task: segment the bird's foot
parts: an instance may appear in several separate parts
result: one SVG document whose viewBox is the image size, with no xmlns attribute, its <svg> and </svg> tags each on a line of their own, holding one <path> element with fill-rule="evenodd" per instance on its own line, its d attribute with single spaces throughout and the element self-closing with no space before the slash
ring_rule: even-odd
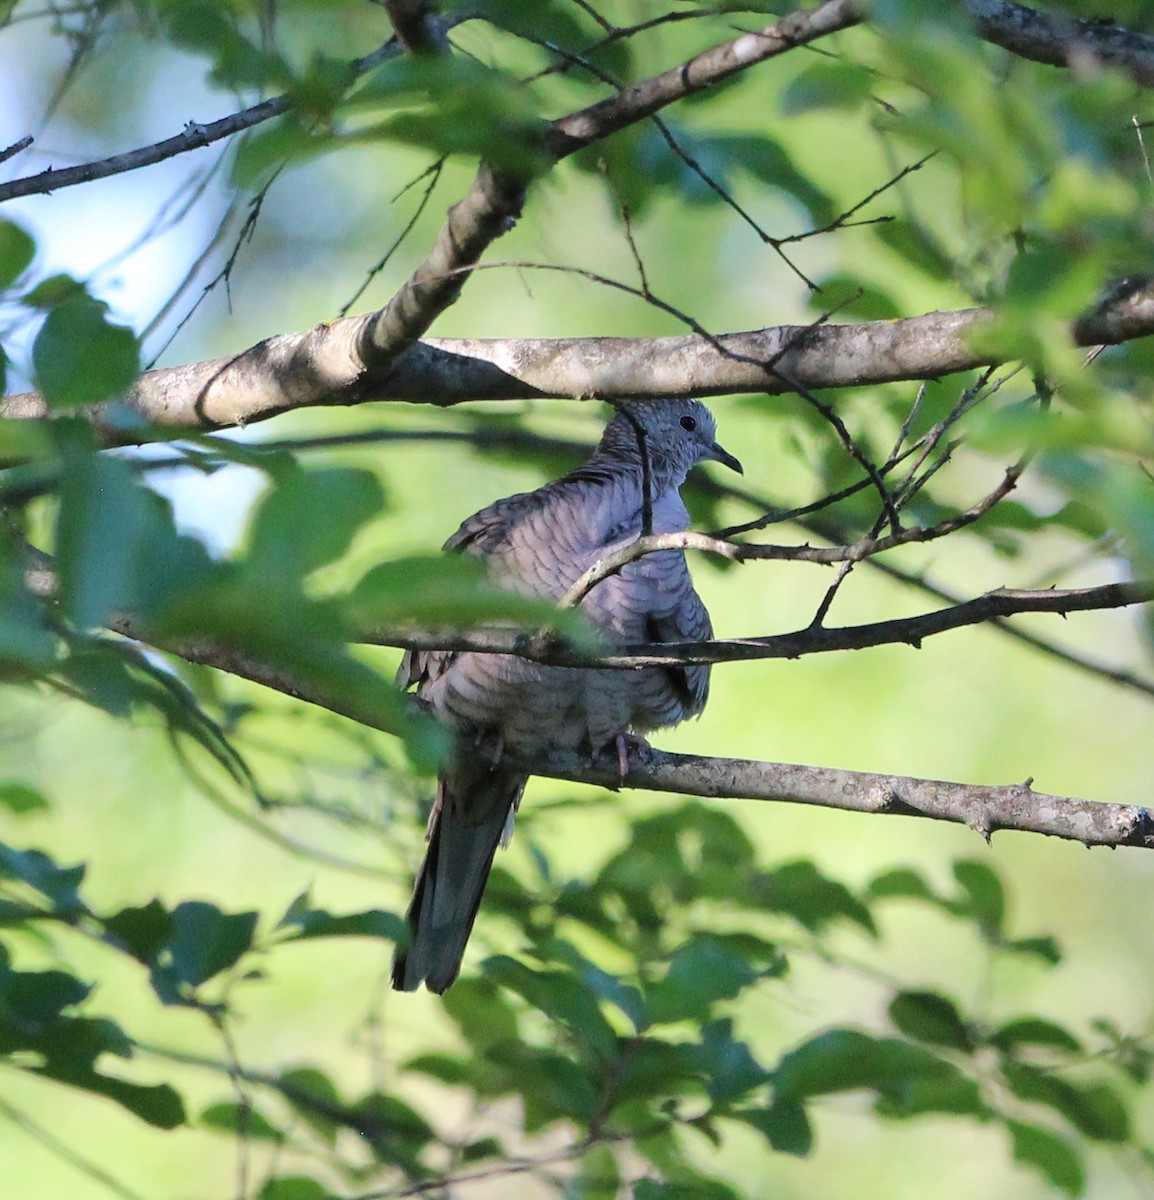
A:
<svg viewBox="0 0 1154 1200">
<path fill-rule="evenodd" d="M 639 763 L 645 763 L 652 756 L 652 747 L 645 738 L 638 735 L 621 733 L 603 745 L 601 751 L 613 747 L 616 754 L 619 773 L 623 780 L 629 773 L 632 761 Z"/>
</svg>

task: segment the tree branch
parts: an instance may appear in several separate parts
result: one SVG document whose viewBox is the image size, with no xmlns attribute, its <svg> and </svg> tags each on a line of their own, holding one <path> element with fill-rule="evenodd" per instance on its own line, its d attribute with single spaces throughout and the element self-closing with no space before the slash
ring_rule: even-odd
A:
<svg viewBox="0 0 1154 1200">
<path fill-rule="evenodd" d="M 181 132 L 153 144 L 115 155 L 65 168 L 52 168 L 0 184 L 0 202 L 27 195 L 45 194 L 150 166 L 188 151 L 204 147 L 288 112 L 294 105 L 294 96 L 284 93 L 207 124 L 189 121 Z M 392 41 L 350 64 L 351 77 L 355 78 L 401 52 L 401 43 Z"/>
<path fill-rule="evenodd" d="M 385 372 L 401 353 L 408 349 L 457 298 L 487 246 L 512 227 L 519 216 L 530 174 L 519 177 L 483 164 L 468 192 L 452 210 L 430 253 L 384 308 L 367 319 L 356 344 L 358 362 L 364 371 Z M 855 0 L 827 0 L 814 9 L 790 15 L 758 32 L 747 34 L 709 50 L 668 71 L 625 88 L 610 98 L 546 125 L 537 144 L 526 146 L 526 163 L 531 163 L 534 152 L 539 160 L 528 169 L 536 172 L 619 130 L 647 118 L 668 105 L 721 82 L 737 72 L 860 21 Z"/>
<path fill-rule="evenodd" d="M 989 787 L 760 761 L 671 754 L 652 749 L 643 762 L 631 762 L 629 774 L 622 780 L 617 763 L 555 753 L 526 765 L 532 774 L 617 788 L 621 786 L 716 798 L 778 801 L 869 813 L 918 816 L 964 824 L 988 838 L 996 831 L 1010 829 L 1059 837 L 1089 845 L 1153 847 L 1154 819 L 1144 807 L 1101 803 L 1034 792 L 1028 782 L 1010 787 Z M 163 647 L 186 660 L 223 670 L 380 729 L 379 711 L 364 712 L 345 691 L 330 695 L 300 684 L 283 668 L 260 663 L 243 653 L 207 642 L 180 641 Z M 123 618 L 116 627 L 126 636 L 134 636 L 131 619 Z"/>
<path fill-rule="evenodd" d="M 867 813 L 918 816 L 964 824 L 988 838 L 996 831 L 1009 829 L 1058 837 L 1090 845 L 1154 847 L 1154 819 L 1144 807 L 1102 803 L 1033 792 L 1030 781 L 1014 786 L 990 787 L 761 761 L 672 754 L 651 749 L 643 762 L 631 761 L 628 775 L 622 780 L 616 758 L 611 762 L 555 752 L 526 764 L 529 773 L 613 788 L 626 787 L 708 797 L 788 802 Z M 365 712 L 345 688 L 331 694 L 295 680 L 286 668 L 260 663 L 245 653 L 206 641 L 181 640 L 161 647 L 189 661 L 226 671 L 375 728 L 383 728 L 377 706 Z M 127 637 L 137 637 L 131 617 L 117 620 L 116 629 Z"/>
<path fill-rule="evenodd" d="M 525 764 L 528 773 L 616 788 L 623 786 L 716 798 L 781 801 L 863 812 L 919 816 L 965 824 L 987 838 L 1003 828 L 1043 834 L 1094 845 L 1154 847 L 1154 818 L 1145 808 L 1095 802 L 1034 792 L 1030 781 L 1011 787 L 989 787 L 760 761 L 672 754 L 650 749 L 641 760 L 631 760 L 629 774 L 621 778 L 618 763 L 555 752 Z M 157 645 L 188 661 L 226 671 L 375 728 L 396 732 L 382 721 L 379 705 L 363 705 L 347 688 L 329 689 L 295 679 L 290 668 L 261 662 L 245 652 L 205 640 L 182 639 Z M 1111 606 L 1154 598 L 1154 586 L 1110 585 L 1104 588 L 1056 593 L 993 593 L 976 601 L 942 611 L 947 615 L 1002 596 L 1007 604 L 1054 598 L 1047 611 L 1072 611 L 1074 606 Z M 30 590 L 47 597 L 55 595 L 55 577 L 50 557 L 32 549 L 27 579 Z M 141 640 L 132 616 L 123 616 L 112 626 L 125 637 Z M 600 659 L 602 664 L 635 666 L 662 661 L 661 656 L 646 656 L 643 661 L 622 662 L 622 654 Z M 852 630 L 806 630 L 822 638 Z M 902 621 L 857 627 L 857 631 L 902 625 Z M 766 645 L 783 639 L 754 639 Z M 1114 605 L 1095 604 L 1113 598 Z"/>
<path fill-rule="evenodd" d="M 249 424 L 293 409 L 381 401 L 422 402 L 444 407 L 471 400 L 517 400 L 531 398 L 613 399 L 709 396 L 748 392 L 787 394 L 797 387 L 825 389 L 935 378 L 1003 361 L 971 346 L 969 334 L 994 315 L 988 308 L 974 308 L 893 320 L 811 326 L 779 326 L 707 339 L 695 334 L 652 338 L 511 339 L 430 339 L 418 342 L 380 370 L 367 367 L 360 349 L 380 314 L 362 315 L 267 339 L 240 354 L 144 373 L 123 400 L 152 425 L 211 430 Z M 1154 278 L 1136 277 L 1119 281 L 1099 305 L 1073 323 L 1072 338 L 1079 345 L 1115 344 L 1154 333 Z M 30 391 L 0 401 L 0 416 L 34 418 L 49 415 L 39 395 Z M 766 377 L 764 362 L 773 362 L 780 377 Z M 123 436 L 117 422 L 105 431 L 114 440 Z M 100 426 L 103 412 L 97 407 L 89 415 Z"/>
<path fill-rule="evenodd" d="M 425 0 L 381 0 L 396 34 L 406 51 L 413 53 L 434 53 L 444 49 L 447 44 L 444 25 L 434 19 Z"/>
<path fill-rule="evenodd" d="M 580 576 L 558 602 L 560 609 L 576 607 L 598 583 L 622 570 L 626 565 L 649 554 L 672 550 L 694 549 L 715 554 L 740 562 L 747 558 L 747 550 L 756 550 L 762 547 L 748 547 L 692 530 L 642 535 L 600 558 Z"/>
<path fill-rule="evenodd" d="M 498 629 L 458 635 L 396 627 L 366 633 L 365 642 L 405 649 L 466 651 L 509 654 L 552 665 L 622 669 L 799 657 L 810 654 L 863 649 L 892 644 L 906 644 L 918 649 L 926 638 L 948 631 L 1027 613 L 1069 614 L 1075 612 L 1109 610 L 1154 602 L 1154 583 L 1141 581 L 1082 588 L 1033 590 L 997 589 L 973 599 L 915 616 L 849 626 L 812 626 L 790 633 L 695 642 L 645 643 L 617 646 L 605 653 L 592 653 L 559 644 L 556 635 Z"/>
<path fill-rule="evenodd" d="M 966 0 L 966 7 L 973 18 L 978 35 L 1018 56 L 1042 63 L 1084 71 L 1104 66 L 1120 69 L 1141 86 L 1154 86 L 1154 37 L 1130 31 L 1101 19 L 1079 19 L 1044 13 L 1025 5 L 1001 0 Z"/>
<path fill-rule="evenodd" d="M 795 12 L 758 31 L 748 33 L 704 51 L 688 61 L 662 73 L 626 87 L 613 96 L 554 122 L 555 154 L 558 159 L 652 115 L 671 104 L 717 84 L 747 68 L 859 23 L 863 16 L 859 0 L 827 0 L 813 8 Z"/>
<path fill-rule="evenodd" d="M 1146 808 L 1056 796 L 1032 791 L 1031 780 L 1014 786 L 982 786 L 763 761 L 676 754 L 652 750 L 644 762 L 631 761 L 628 775 L 622 780 L 616 759 L 592 762 L 577 755 L 554 753 L 525 765 L 536 775 L 617 788 L 621 786 L 714 798 L 747 799 L 803 804 L 866 813 L 917 816 L 963 824 L 988 838 L 998 830 L 1015 830 L 1058 837 L 1088 845 L 1154 847 L 1154 817 Z"/>
</svg>

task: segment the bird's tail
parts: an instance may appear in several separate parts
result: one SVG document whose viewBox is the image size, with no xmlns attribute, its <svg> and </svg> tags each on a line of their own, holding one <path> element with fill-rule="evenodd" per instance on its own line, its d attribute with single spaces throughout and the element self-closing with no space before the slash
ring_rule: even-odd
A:
<svg viewBox="0 0 1154 1200">
<path fill-rule="evenodd" d="M 406 991 L 416 990 L 422 982 L 433 992 L 443 993 L 456 979 L 494 858 L 526 782 L 526 776 L 497 768 L 462 770 L 457 765 L 439 779 L 437 801 L 430 819 L 427 854 L 419 872 L 407 916 L 412 936 L 408 948 L 396 956 L 393 967 L 393 988 Z"/>
</svg>

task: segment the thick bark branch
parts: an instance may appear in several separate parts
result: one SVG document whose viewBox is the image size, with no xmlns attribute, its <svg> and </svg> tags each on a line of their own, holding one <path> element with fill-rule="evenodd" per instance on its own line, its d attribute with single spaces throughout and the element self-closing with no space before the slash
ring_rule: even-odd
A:
<svg viewBox="0 0 1154 1200">
<path fill-rule="evenodd" d="M 381 370 L 365 368 L 362 346 L 373 338 L 371 327 L 382 314 L 354 316 L 304 332 L 277 335 L 237 355 L 145 373 L 127 395 L 126 403 L 152 424 L 180 428 L 213 429 L 250 424 L 296 408 L 404 400 L 446 406 L 477 399 L 496 400 L 712 396 L 748 392 L 783 394 L 797 387 L 809 390 L 931 379 L 1001 361 L 972 347 L 968 335 L 993 314 L 980 308 L 874 322 L 772 327 L 708 339 L 695 335 L 649 338 L 510 339 L 430 339 L 418 342 Z M 1136 278 L 1119 282 L 1101 304 L 1075 322 L 1071 335 L 1078 345 L 1115 344 L 1154 333 L 1154 279 Z M 8 397 L 0 405 L 0 416 L 16 418 L 48 415 L 40 396 L 31 392 Z M 773 376 L 760 364 L 774 363 Z M 100 409 L 91 414 L 99 425 Z"/>
<path fill-rule="evenodd" d="M 763 761 L 674 754 L 653 750 L 645 762 L 632 763 L 624 780 L 619 775 L 616 759 L 593 762 L 575 755 L 550 754 L 544 761 L 536 758 L 530 767 L 535 774 L 615 788 L 628 787 L 715 798 L 761 800 L 794 803 L 867 813 L 918 816 L 964 824 L 988 838 L 999 829 L 1049 835 L 1090 845 L 1154 847 L 1154 818 L 1145 807 L 1097 802 L 1034 792 L 1030 781 L 1014 786 L 982 786 Z"/>
<path fill-rule="evenodd" d="M 978 35 L 1020 57 L 1047 64 L 1089 72 L 1100 65 L 1121 69 L 1136 82 L 1147 87 L 1154 86 L 1154 37 L 1130 31 L 1100 19 L 1078 19 L 1044 13 L 1025 5 L 1001 0 L 966 0 L 966 6 L 973 18 Z"/>
</svg>

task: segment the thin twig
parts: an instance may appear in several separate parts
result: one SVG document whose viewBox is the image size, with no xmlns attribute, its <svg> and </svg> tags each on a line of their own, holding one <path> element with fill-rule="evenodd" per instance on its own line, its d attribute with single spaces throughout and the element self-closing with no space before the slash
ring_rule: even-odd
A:
<svg viewBox="0 0 1154 1200">
<path fill-rule="evenodd" d="M 106 158 L 63 168 L 52 168 L 0 184 L 0 202 L 22 196 L 47 193 L 150 166 L 189 151 L 204 147 L 290 111 L 296 101 L 290 93 L 261 102 L 207 124 L 188 121 L 181 132 L 158 142 Z M 354 79 L 402 52 L 399 42 L 393 39 L 380 48 L 350 64 L 350 78 Z"/>
</svg>

